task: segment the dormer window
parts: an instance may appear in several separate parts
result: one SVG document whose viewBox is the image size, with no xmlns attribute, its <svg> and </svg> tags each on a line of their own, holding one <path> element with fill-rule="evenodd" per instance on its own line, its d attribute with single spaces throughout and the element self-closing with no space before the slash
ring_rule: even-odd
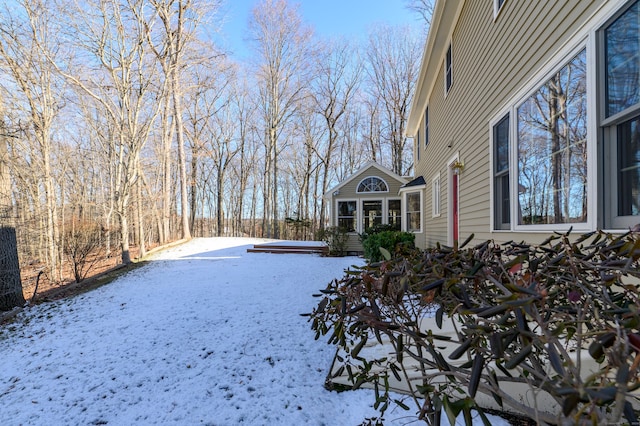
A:
<svg viewBox="0 0 640 426">
<path fill-rule="evenodd" d="M 360 182 L 357 188 L 358 193 L 383 192 L 388 192 L 388 186 L 385 181 L 377 177 L 367 177 Z"/>
</svg>

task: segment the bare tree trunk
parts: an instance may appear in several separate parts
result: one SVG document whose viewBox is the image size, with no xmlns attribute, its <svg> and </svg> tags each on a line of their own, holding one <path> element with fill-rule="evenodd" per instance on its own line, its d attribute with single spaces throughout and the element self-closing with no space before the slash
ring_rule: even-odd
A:
<svg viewBox="0 0 640 426">
<path fill-rule="evenodd" d="M 0 311 L 10 310 L 15 307 L 24 305 L 25 301 L 23 295 L 18 256 L 16 233 L 11 216 L 12 205 L 11 196 L 11 183 L 9 173 L 8 163 L 7 144 L 6 140 L 8 136 L 2 116 L 0 119 Z"/>
<path fill-rule="evenodd" d="M 25 301 L 23 296 L 18 257 L 17 244 L 15 228 L 2 226 L 0 229 L 0 310 L 5 311 L 10 310 L 15 307 L 24 305 Z"/>
<path fill-rule="evenodd" d="M 138 258 L 143 258 L 146 254 L 145 239 L 144 226 L 143 205 L 144 203 L 142 197 L 142 179 L 138 179 L 136 187 L 137 201 L 137 213 L 138 241 L 139 251 Z"/>
<path fill-rule="evenodd" d="M 191 239 L 191 233 L 189 225 L 189 212 L 186 165 L 186 159 L 184 145 L 184 127 L 182 115 L 181 96 L 178 92 L 178 82 L 177 63 L 172 69 L 172 83 L 173 91 L 174 117 L 176 124 L 178 151 L 178 157 L 180 180 L 182 228 L 182 239 Z"/>
</svg>

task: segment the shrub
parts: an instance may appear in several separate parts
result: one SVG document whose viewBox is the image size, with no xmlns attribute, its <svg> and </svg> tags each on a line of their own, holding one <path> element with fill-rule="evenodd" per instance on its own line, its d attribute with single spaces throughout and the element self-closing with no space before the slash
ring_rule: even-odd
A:
<svg viewBox="0 0 640 426">
<path fill-rule="evenodd" d="M 349 237 L 346 229 L 337 226 L 333 226 L 320 231 L 319 240 L 326 242 L 329 248 L 329 255 L 334 256 L 344 256 L 346 253 L 346 247 Z"/>
<path fill-rule="evenodd" d="M 368 382 L 376 390 L 376 409 L 384 413 L 390 402 L 389 379 L 405 381 L 420 419 L 437 423 L 443 411 L 452 420 L 462 411 L 469 422 L 471 408 L 480 409 L 475 399 L 482 394 L 493 399 L 499 407 L 521 412 L 540 423 L 577 424 L 621 424 L 624 417 L 629 424 L 637 424 L 638 395 L 631 393 L 640 387 L 640 289 L 640 236 L 633 231 L 619 237 L 596 231 L 571 241 L 569 234 L 553 235 L 540 245 L 510 242 L 503 245 L 488 241 L 471 248 L 439 246 L 425 251 L 414 250 L 392 260 L 348 271 L 346 276 L 329 284 L 318 296 L 322 300 L 309 316 L 317 338 L 330 333 L 328 343 L 338 347 L 342 366 L 335 375 L 346 373 L 354 389 Z M 395 356 L 375 357 L 361 349 L 372 338 L 389 343 Z M 508 383 L 519 383 L 529 387 L 526 401 L 519 400 L 506 391 Z M 557 412 L 550 413 L 551 406 L 541 406 L 538 400 L 542 392 L 558 403 Z M 420 373 L 410 382 L 404 358 L 418 364 Z M 456 325 L 453 337 L 438 334 L 446 318 Z M 420 326 L 431 314 L 431 327 Z M 400 406 L 408 409 L 404 401 L 397 400 Z M 598 367 L 591 372 L 587 364 Z"/>
<path fill-rule="evenodd" d="M 363 247 L 364 257 L 371 262 L 378 262 L 384 258 L 383 253 L 396 253 L 400 254 L 406 250 L 414 248 L 415 235 L 412 233 L 388 230 L 378 231 L 374 230 L 367 233 L 361 234 L 361 240 Z"/>
<path fill-rule="evenodd" d="M 69 258 L 72 264 L 75 281 L 79 283 L 84 280 L 99 258 L 97 252 L 100 247 L 102 230 L 99 224 L 91 221 L 69 222 L 65 231 L 63 248 L 65 253 Z"/>
</svg>

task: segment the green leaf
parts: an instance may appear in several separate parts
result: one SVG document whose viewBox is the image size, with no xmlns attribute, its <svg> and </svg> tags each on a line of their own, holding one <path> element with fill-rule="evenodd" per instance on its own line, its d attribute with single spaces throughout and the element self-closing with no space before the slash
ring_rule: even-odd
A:
<svg viewBox="0 0 640 426">
<path fill-rule="evenodd" d="M 555 347 L 551 344 L 547 345 L 547 350 L 549 357 L 550 362 L 552 367 L 559 375 L 564 376 L 565 372 L 562 361 Z"/>
<path fill-rule="evenodd" d="M 580 396 L 578 392 L 573 392 L 565 397 L 563 401 L 562 408 L 564 416 L 567 417 L 570 415 L 577 406 L 580 400 Z"/>
<path fill-rule="evenodd" d="M 365 333 L 362 338 L 358 344 L 351 350 L 351 356 L 355 358 L 357 357 L 359 353 L 366 343 L 367 341 L 367 336 Z"/>
<path fill-rule="evenodd" d="M 512 369 L 516 367 L 527 358 L 532 351 L 533 346 L 530 344 L 525 347 L 521 349 L 519 353 L 515 355 L 505 363 L 505 369 Z"/>
<path fill-rule="evenodd" d="M 442 328 L 444 309 L 441 307 L 440 306 L 436 312 L 436 323 L 439 329 L 440 328 L 441 329 Z"/>
<path fill-rule="evenodd" d="M 450 402 L 448 397 L 445 395 L 442 400 L 444 410 L 447 415 L 450 424 L 455 425 L 456 423 L 456 419 L 462 408 L 462 405 Z"/>
<path fill-rule="evenodd" d="M 472 369 L 469 381 L 468 391 L 470 396 L 474 399 L 480 382 L 482 372 L 484 365 L 484 359 L 482 355 L 478 353 L 475 357 L 473 363 Z"/>
<path fill-rule="evenodd" d="M 397 405 L 403 409 L 408 411 L 410 409 L 409 406 L 408 406 L 401 401 L 397 399 L 394 399 L 394 401 Z"/>
<path fill-rule="evenodd" d="M 598 341 L 595 341 L 590 344 L 588 351 L 591 357 L 599 363 L 601 363 L 604 359 L 604 348 L 602 343 Z"/>
<path fill-rule="evenodd" d="M 474 338 L 469 337 L 460 344 L 454 351 L 449 354 L 448 358 L 454 360 L 458 359 L 469 349 L 471 345 L 474 340 Z"/>
<path fill-rule="evenodd" d="M 391 254 L 388 250 L 383 247 L 379 247 L 379 250 L 382 255 L 384 258 L 384 259 L 388 261 L 391 260 Z"/>
</svg>

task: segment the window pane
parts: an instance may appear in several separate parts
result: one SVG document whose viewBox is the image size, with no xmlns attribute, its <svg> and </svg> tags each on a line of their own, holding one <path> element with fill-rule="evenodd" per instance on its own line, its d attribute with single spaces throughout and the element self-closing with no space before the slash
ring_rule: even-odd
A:
<svg viewBox="0 0 640 426">
<path fill-rule="evenodd" d="M 509 114 L 508 114 L 496 124 L 493 129 L 494 157 L 494 229 L 510 229 L 510 199 L 509 176 Z"/>
<path fill-rule="evenodd" d="M 449 45 L 446 55 L 446 60 L 445 69 L 446 77 L 445 75 L 446 81 L 446 90 L 448 91 L 452 85 L 452 52 L 451 45 Z"/>
<path fill-rule="evenodd" d="M 421 229 L 420 218 L 420 193 L 418 192 L 407 194 L 407 227 L 408 231 L 418 231 Z"/>
<path fill-rule="evenodd" d="M 439 177 L 432 180 L 432 216 L 434 217 L 440 215 L 440 181 Z"/>
<path fill-rule="evenodd" d="M 338 227 L 345 229 L 348 232 L 355 232 L 356 220 L 356 201 L 338 201 Z"/>
<path fill-rule="evenodd" d="M 357 189 L 357 192 L 387 192 L 388 190 L 387 186 L 385 182 L 379 178 L 375 177 L 369 177 L 364 179 L 360 183 Z"/>
<path fill-rule="evenodd" d="M 495 168 L 494 172 L 497 173 L 509 169 L 509 117 L 508 113 L 499 123 L 494 126 L 494 140 L 495 152 L 494 156 Z"/>
<path fill-rule="evenodd" d="M 378 200 L 374 201 L 363 201 L 363 230 L 366 232 L 370 228 L 374 226 L 382 223 L 382 201 Z"/>
<path fill-rule="evenodd" d="M 637 2 L 622 15 L 605 30 L 606 66 L 606 113 L 608 117 L 624 110 L 640 101 L 640 35 L 639 31 L 640 11 L 639 3 Z"/>
<path fill-rule="evenodd" d="M 401 230 L 401 204 L 400 200 L 388 200 L 388 224 L 392 226 L 396 230 Z"/>
<path fill-rule="evenodd" d="M 586 53 L 584 49 L 517 109 L 518 135 L 518 199 L 520 211 L 519 224 L 551 224 L 584 222 L 587 218 L 587 154 L 586 147 L 587 125 L 586 66 Z"/>
<path fill-rule="evenodd" d="M 507 174 L 499 178 L 501 189 L 500 205 L 501 221 L 501 225 L 510 225 L 510 207 L 509 184 L 509 175 Z"/>
<path fill-rule="evenodd" d="M 618 126 L 618 186 L 619 190 L 618 203 L 618 216 L 631 216 L 640 214 L 640 117 L 639 117 Z"/>
<path fill-rule="evenodd" d="M 425 148 L 429 143 L 429 108 L 427 107 L 425 111 Z"/>
</svg>

